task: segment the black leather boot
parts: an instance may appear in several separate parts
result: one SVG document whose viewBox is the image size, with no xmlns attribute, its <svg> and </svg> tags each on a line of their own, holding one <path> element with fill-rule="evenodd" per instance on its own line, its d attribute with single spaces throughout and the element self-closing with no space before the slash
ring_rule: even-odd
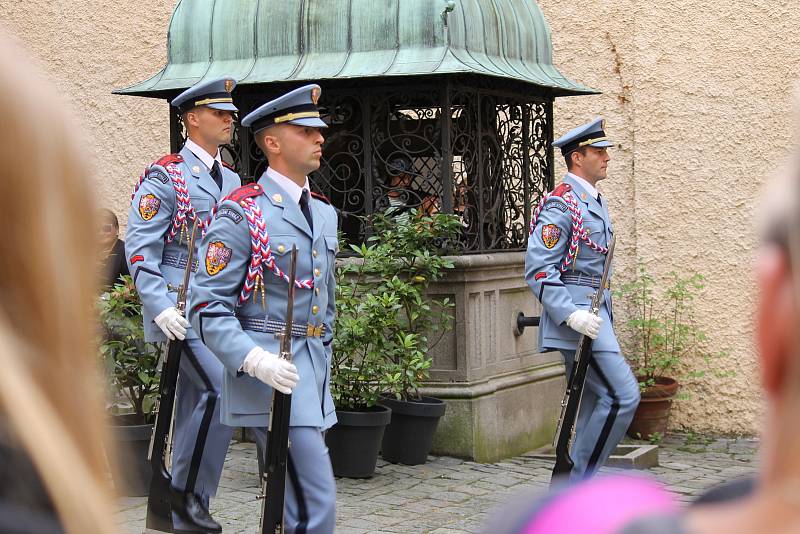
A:
<svg viewBox="0 0 800 534">
<path fill-rule="evenodd" d="M 174 527 L 173 532 L 177 534 L 214 533 L 221 533 L 222 529 L 221 525 L 213 519 L 202 499 L 198 496 L 191 492 L 183 492 L 173 489 L 172 500 L 172 509 L 182 520 L 190 525 L 188 528 L 179 529 Z"/>
</svg>

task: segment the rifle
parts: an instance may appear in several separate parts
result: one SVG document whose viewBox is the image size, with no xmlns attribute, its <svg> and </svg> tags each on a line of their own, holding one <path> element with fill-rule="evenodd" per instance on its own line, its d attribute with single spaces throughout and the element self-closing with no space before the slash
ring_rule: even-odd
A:
<svg viewBox="0 0 800 534">
<path fill-rule="evenodd" d="M 175 395 L 181 355 L 186 341 L 175 339 L 169 341 L 166 359 L 163 365 L 159 386 L 159 396 L 157 400 L 156 420 L 150 446 L 149 456 L 152 472 L 152 476 L 149 488 L 145 532 L 155 531 L 172 532 L 171 475 L 167 465 L 169 461 L 169 445 L 175 400 Z M 197 221 L 195 221 L 190 235 L 187 262 L 182 283 L 177 288 L 176 309 L 183 315 L 185 311 L 187 292 L 194 257 Z"/>
<path fill-rule="evenodd" d="M 258 498 L 263 499 L 260 534 L 282 534 L 284 530 L 284 508 L 286 472 L 289 445 L 289 427 L 291 411 L 291 394 L 286 395 L 274 389 L 271 408 L 264 463 L 265 468 L 262 483 L 262 493 Z M 295 290 L 297 247 L 292 245 L 285 328 L 283 334 L 278 335 L 280 342 L 280 357 L 288 361 L 292 361 L 292 327 Z"/>
<path fill-rule="evenodd" d="M 567 382 L 567 388 L 561 404 L 562 409 L 556 433 L 555 454 L 556 458 L 551 478 L 551 485 L 561 477 L 570 473 L 574 465 L 569 453 L 570 448 L 574 439 L 576 418 L 579 412 L 586 376 L 591 356 L 592 339 L 584 334 L 579 338 L 572 370 Z M 591 301 L 591 313 L 598 314 L 603 301 L 604 291 L 607 285 L 615 243 L 615 237 L 612 237 L 609 247 L 600 284 Z"/>
</svg>

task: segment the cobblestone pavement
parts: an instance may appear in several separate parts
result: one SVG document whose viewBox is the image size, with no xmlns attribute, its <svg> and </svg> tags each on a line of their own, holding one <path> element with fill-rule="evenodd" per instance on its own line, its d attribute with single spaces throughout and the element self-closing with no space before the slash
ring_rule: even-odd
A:
<svg viewBox="0 0 800 534">
<path fill-rule="evenodd" d="M 441 534 L 477 532 L 491 510 L 518 492 L 531 489 L 546 492 L 553 463 L 528 454 L 492 464 L 483 464 L 447 457 L 433 457 L 423 466 L 392 465 L 379 460 L 375 476 L 370 479 L 337 479 L 337 534 L 384 533 L 422 533 Z M 757 441 L 753 439 L 710 439 L 691 434 L 666 436 L 659 450 L 660 465 L 646 471 L 670 488 L 682 501 L 688 501 L 711 486 L 755 472 Z M 261 509 L 255 498 L 259 488 L 254 444 L 233 442 L 230 447 L 218 496 L 213 500 L 211 510 L 214 517 L 223 524 L 224 533 L 256 533 Z M 118 516 L 125 532 L 137 534 L 143 532 L 146 498 L 124 498 Z"/>
</svg>

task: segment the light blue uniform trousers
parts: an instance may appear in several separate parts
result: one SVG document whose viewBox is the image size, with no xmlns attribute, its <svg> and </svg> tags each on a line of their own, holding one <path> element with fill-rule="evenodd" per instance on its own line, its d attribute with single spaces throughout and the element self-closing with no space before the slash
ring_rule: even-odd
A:
<svg viewBox="0 0 800 534">
<path fill-rule="evenodd" d="M 579 412 L 575 428 L 575 437 L 570 454 L 574 464 L 570 479 L 577 480 L 590 477 L 603 465 L 627 431 L 639 402 L 640 397 L 638 384 L 622 354 L 608 351 L 597 351 L 592 353 L 587 373 Z M 572 374 L 575 352 L 562 350 L 568 377 Z"/>
<path fill-rule="evenodd" d="M 220 404 L 219 399 L 223 368 L 222 362 L 198 339 L 186 339 L 180 362 L 180 370 L 176 395 L 176 407 L 172 464 L 172 486 L 178 490 L 192 492 L 201 497 L 207 505 L 210 497 L 216 494 L 233 429 L 220 423 Z M 173 520 L 177 528 L 186 528 L 185 524 L 173 513 Z"/>
<path fill-rule="evenodd" d="M 287 534 L 333 534 L 336 520 L 335 507 L 336 486 L 329 455 L 322 431 L 313 427 L 290 427 L 289 432 L 290 447 L 287 469 L 284 515 Z M 265 450 L 267 438 L 267 429 L 263 427 L 251 427 L 259 450 Z"/>
</svg>

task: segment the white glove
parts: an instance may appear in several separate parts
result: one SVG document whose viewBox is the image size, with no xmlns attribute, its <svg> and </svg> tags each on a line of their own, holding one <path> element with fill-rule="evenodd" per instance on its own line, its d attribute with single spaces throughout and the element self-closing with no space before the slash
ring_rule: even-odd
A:
<svg viewBox="0 0 800 534">
<path fill-rule="evenodd" d="M 578 332 L 586 335 L 592 339 L 597 339 L 603 319 L 587 310 L 583 309 L 578 309 L 567 318 L 566 322 L 569 327 Z"/>
<path fill-rule="evenodd" d="M 266 384 L 285 394 L 291 394 L 293 389 L 297 384 L 299 377 L 295 365 L 273 353 L 266 351 L 260 347 L 256 347 L 249 352 L 244 361 L 242 366 L 242 370 Z"/>
<path fill-rule="evenodd" d="M 190 323 L 181 315 L 175 307 L 169 307 L 157 315 L 153 320 L 170 340 L 176 339 L 181 340 L 185 339 L 186 333 Z"/>
</svg>

